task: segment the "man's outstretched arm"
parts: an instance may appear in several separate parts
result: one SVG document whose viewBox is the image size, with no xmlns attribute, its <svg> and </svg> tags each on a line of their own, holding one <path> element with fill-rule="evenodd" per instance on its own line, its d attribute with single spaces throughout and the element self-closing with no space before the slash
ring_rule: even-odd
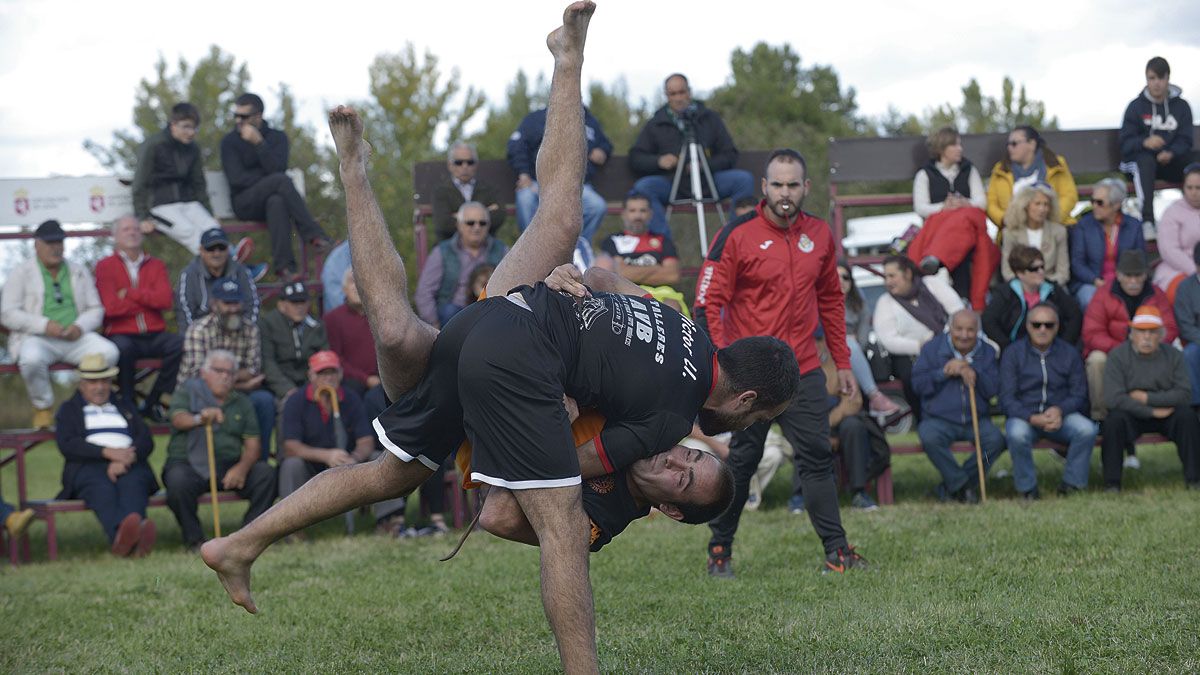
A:
<svg viewBox="0 0 1200 675">
<path fill-rule="evenodd" d="M 380 375 L 386 394 L 393 400 L 416 384 L 425 373 L 429 355 L 437 331 L 417 317 L 408 301 L 405 267 L 388 232 L 386 222 L 369 182 L 366 164 L 370 148 L 363 139 L 363 121 L 351 107 L 339 106 L 329 114 L 329 124 L 340 159 L 340 173 L 347 204 L 347 219 L 354 275 L 376 343 Z"/>
</svg>

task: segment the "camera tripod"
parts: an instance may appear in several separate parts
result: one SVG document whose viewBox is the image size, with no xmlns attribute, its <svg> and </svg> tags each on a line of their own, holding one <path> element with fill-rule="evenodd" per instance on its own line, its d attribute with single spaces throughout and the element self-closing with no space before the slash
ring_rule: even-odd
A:
<svg viewBox="0 0 1200 675">
<path fill-rule="evenodd" d="M 668 221 L 675 205 L 691 204 L 695 209 L 697 214 L 701 252 L 702 257 L 707 257 L 708 245 L 705 211 L 705 204 L 711 203 L 715 205 L 722 227 L 726 222 L 713 177 L 703 149 L 697 141 L 693 124 L 685 124 L 684 135 L 684 142 L 679 154 L 666 211 Z M 691 198 L 679 198 L 679 191 L 685 166 L 689 166 Z M 710 195 L 705 197 L 701 182 L 701 169 Z"/>
</svg>

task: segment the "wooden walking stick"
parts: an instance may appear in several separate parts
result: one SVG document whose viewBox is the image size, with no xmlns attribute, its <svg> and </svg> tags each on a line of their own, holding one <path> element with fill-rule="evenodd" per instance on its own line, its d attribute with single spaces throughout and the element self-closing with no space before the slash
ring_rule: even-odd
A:
<svg viewBox="0 0 1200 675">
<path fill-rule="evenodd" d="M 211 421 L 205 423 L 206 440 L 208 465 L 210 474 L 209 478 L 211 503 L 213 514 L 213 520 L 215 537 L 220 538 L 221 534 L 218 493 L 217 489 L 213 431 Z"/>
<path fill-rule="evenodd" d="M 984 456 L 981 447 L 978 412 L 977 408 L 974 385 L 968 382 L 968 391 L 969 395 L 977 463 L 978 477 L 980 489 L 980 497 L 981 503 L 986 503 L 986 488 L 984 462 Z"/>
<path fill-rule="evenodd" d="M 318 399 L 323 395 L 328 395 L 331 402 L 331 408 L 334 426 L 335 444 L 342 450 L 346 450 L 348 439 L 346 430 L 342 422 L 336 388 L 328 385 L 324 385 L 316 389 L 315 395 Z M 345 526 L 348 534 L 353 534 L 355 529 L 355 518 L 353 510 L 344 514 Z"/>
</svg>

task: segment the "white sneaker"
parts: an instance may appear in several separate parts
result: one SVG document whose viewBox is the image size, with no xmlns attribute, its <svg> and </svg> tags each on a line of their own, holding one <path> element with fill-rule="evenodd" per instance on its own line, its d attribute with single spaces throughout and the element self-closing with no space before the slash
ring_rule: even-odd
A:
<svg viewBox="0 0 1200 675">
<path fill-rule="evenodd" d="M 1143 233 L 1145 241 L 1156 241 L 1156 224 L 1152 221 L 1145 221 L 1143 224 Z"/>
<path fill-rule="evenodd" d="M 1128 455 L 1125 459 L 1123 463 L 1124 468 L 1130 469 L 1137 470 L 1141 468 L 1141 464 L 1137 456 L 1133 455 Z"/>
</svg>

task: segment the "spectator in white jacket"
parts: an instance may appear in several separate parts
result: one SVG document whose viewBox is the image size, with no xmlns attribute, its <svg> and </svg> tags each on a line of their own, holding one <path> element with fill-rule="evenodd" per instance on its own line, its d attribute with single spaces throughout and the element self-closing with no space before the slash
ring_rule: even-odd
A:
<svg viewBox="0 0 1200 675">
<path fill-rule="evenodd" d="M 907 257 L 893 255 L 884 260 L 884 283 L 888 293 L 880 297 L 873 314 L 873 327 L 880 345 L 890 354 L 893 375 L 903 383 L 905 397 L 912 409 L 916 420 L 920 419 L 920 400 L 911 387 L 912 367 L 922 347 L 928 340 L 944 331 L 950 316 L 964 307 L 964 303 L 951 287 L 936 276 L 922 276 L 915 263 Z"/>
<path fill-rule="evenodd" d="M 33 428 L 49 428 L 53 422 L 53 394 L 49 378 L 49 367 L 58 361 L 78 365 L 86 354 L 102 354 L 109 368 L 117 363 L 119 353 L 116 345 L 95 332 L 102 324 L 104 312 L 93 277 L 84 266 L 67 264 L 63 255 L 65 232 L 56 220 L 47 220 L 35 230 L 35 258 L 16 267 L 5 281 L 0 299 L 0 322 L 9 331 L 8 350 L 15 357 L 34 408 Z"/>
</svg>

